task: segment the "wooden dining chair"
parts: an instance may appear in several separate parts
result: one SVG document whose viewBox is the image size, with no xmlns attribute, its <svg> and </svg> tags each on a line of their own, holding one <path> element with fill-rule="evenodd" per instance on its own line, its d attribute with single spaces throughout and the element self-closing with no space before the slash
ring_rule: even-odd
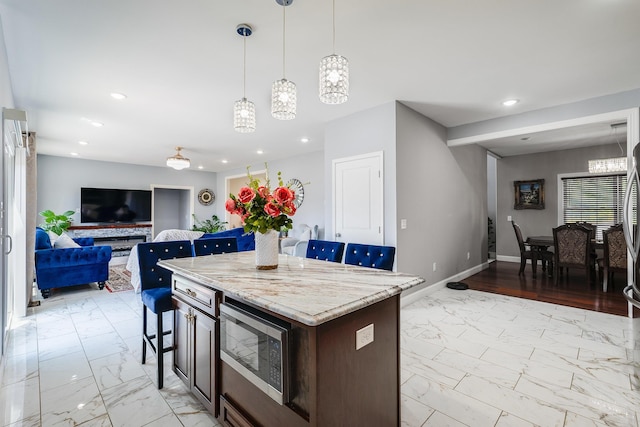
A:
<svg viewBox="0 0 640 427">
<path fill-rule="evenodd" d="M 555 257 L 554 264 L 555 268 L 554 273 L 556 285 L 559 281 L 559 277 L 563 274 L 563 269 L 567 268 L 567 277 L 570 268 L 575 268 L 584 269 L 586 278 L 590 283 L 593 282 L 595 271 L 591 268 L 592 264 L 591 257 L 591 240 L 592 230 L 582 225 L 572 223 L 559 226 L 553 229 Z"/>
<path fill-rule="evenodd" d="M 520 264 L 519 275 L 523 275 L 525 268 L 528 258 L 533 263 L 534 256 L 533 249 L 526 244 L 523 239 L 521 230 L 519 225 L 513 221 L 511 221 L 517 240 L 520 252 L 521 259 Z M 553 272 L 554 260 L 554 253 L 545 249 L 546 250 L 538 250 L 535 255 L 537 259 L 540 259 L 542 263 L 543 271 L 547 270 L 547 264 L 549 273 Z"/>
<path fill-rule="evenodd" d="M 623 224 L 617 224 L 603 231 L 604 249 L 604 256 L 598 260 L 599 271 L 603 286 L 603 292 L 607 292 L 609 280 L 613 281 L 614 273 L 622 273 L 624 278 L 627 272 L 627 247 L 624 236 L 623 228 Z"/>
</svg>

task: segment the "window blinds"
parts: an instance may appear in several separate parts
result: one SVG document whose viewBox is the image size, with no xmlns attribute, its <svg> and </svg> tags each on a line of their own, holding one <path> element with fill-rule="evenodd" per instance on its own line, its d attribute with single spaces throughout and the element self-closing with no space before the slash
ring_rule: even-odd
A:
<svg viewBox="0 0 640 427">
<path fill-rule="evenodd" d="M 626 175 L 600 175 L 582 177 L 562 178 L 563 203 L 564 223 L 572 223 L 580 221 L 588 222 L 597 226 L 596 239 L 602 240 L 602 231 L 623 221 L 623 215 L 624 194 L 626 189 L 627 179 Z M 632 195 L 635 202 L 635 190 Z"/>
</svg>

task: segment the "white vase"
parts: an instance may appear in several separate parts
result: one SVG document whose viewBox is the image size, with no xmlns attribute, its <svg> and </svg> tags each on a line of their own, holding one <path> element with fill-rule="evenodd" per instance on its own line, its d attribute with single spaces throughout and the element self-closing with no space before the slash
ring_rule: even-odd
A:
<svg viewBox="0 0 640 427">
<path fill-rule="evenodd" d="M 276 269 L 278 266 L 278 246 L 279 232 L 275 230 L 269 230 L 265 233 L 255 232 L 255 252 L 256 268 L 259 270 L 265 270 Z"/>
</svg>

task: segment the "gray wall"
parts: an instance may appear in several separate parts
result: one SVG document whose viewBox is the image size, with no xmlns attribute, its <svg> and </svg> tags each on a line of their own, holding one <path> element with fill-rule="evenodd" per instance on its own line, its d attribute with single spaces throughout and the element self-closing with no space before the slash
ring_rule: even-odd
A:
<svg viewBox="0 0 640 427">
<path fill-rule="evenodd" d="M 332 221 L 333 209 L 332 160 L 374 152 L 383 151 L 384 165 L 384 238 L 385 245 L 396 246 L 397 241 L 396 224 L 396 120 L 396 102 L 391 102 L 383 105 L 336 120 L 327 124 L 325 131 L 325 162 L 324 166 L 325 194 L 326 203 L 324 208 L 328 240 L 334 240 L 334 234 Z"/>
<path fill-rule="evenodd" d="M 216 188 L 217 184 L 216 174 L 211 172 L 194 171 L 188 170 L 177 171 L 167 167 L 154 167 L 43 155 L 38 155 L 38 213 L 46 209 L 50 209 L 57 213 L 70 209 L 74 210 L 80 207 L 80 187 L 87 187 L 140 189 L 147 190 L 153 185 L 180 186 L 194 186 L 194 198 L 202 188 Z M 217 196 L 215 202 L 209 206 L 203 206 L 195 201 L 195 214 L 201 219 L 208 218 L 215 213 L 217 208 L 224 205 L 224 200 Z M 75 214 L 74 219 L 74 224 L 80 224 L 79 214 Z M 37 223 L 42 222 L 40 216 Z"/>
<path fill-rule="evenodd" d="M 519 256 L 519 251 L 513 228 L 506 218 L 510 216 L 520 226 L 524 237 L 534 235 L 552 235 L 552 228 L 558 226 L 558 193 L 557 178 L 558 174 L 588 172 L 588 160 L 599 158 L 621 157 L 620 147 L 616 144 L 585 148 L 507 157 L 498 160 L 497 165 L 498 188 L 497 193 L 498 207 L 496 231 L 497 235 L 497 256 Z M 514 180 L 545 179 L 545 210 L 514 210 Z"/>
<path fill-rule="evenodd" d="M 190 229 L 191 225 L 189 211 L 189 191 L 181 189 L 157 188 L 154 191 L 154 239 L 162 230 L 173 229 Z"/>
<path fill-rule="evenodd" d="M 282 177 L 285 184 L 289 179 L 296 178 L 304 184 L 304 199 L 302 205 L 292 218 L 294 227 L 298 224 L 318 225 L 322 232 L 325 226 L 325 186 L 323 166 L 324 162 L 324 151 L 318 151 L 307 154 L 269 162 L 268 166 L 272 187 L 276 180 L 278 171 L 282 172 Z M 225 187 L 226 177 L 246 176 L 246 168 L 218 172 L 217 179 L 216 201 L 217 206 L 216 213 L 224 221 L 225 215 L 224 203 L 228 197 Z M 251 171 L 259 171 L 264 170 L 264 163 L 258 163 L 251 165 Z"/>
<path fill-rule="evenodd" d="M 407 228 L 403 230 L 398 227 L 398 250 L 397 265 L 398 271 L 422 276 L 429 285 L 481 264 L 487 259 L 487 195 L 486 150 L 475 145 L 450 149 L 446 144 L 446 128 L 399 103 L 397 109 L 397 186 L 396 201 L 398 221 L 407 218 Z M 434 261 L 438 268 L 433 271 Z"/>
</svg>

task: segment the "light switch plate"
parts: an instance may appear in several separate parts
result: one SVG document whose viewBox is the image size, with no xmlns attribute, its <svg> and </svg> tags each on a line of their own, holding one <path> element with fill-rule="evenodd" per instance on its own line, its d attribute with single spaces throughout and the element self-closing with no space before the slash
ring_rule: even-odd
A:
<svg viewBox="0 0 640 427">
<path fill-rule="evenodd" d="M 370 324 L 361 329 L 356 332 L 356 351 L 371 343 L 374 341 L 374 324 Z"/>
</svg>

